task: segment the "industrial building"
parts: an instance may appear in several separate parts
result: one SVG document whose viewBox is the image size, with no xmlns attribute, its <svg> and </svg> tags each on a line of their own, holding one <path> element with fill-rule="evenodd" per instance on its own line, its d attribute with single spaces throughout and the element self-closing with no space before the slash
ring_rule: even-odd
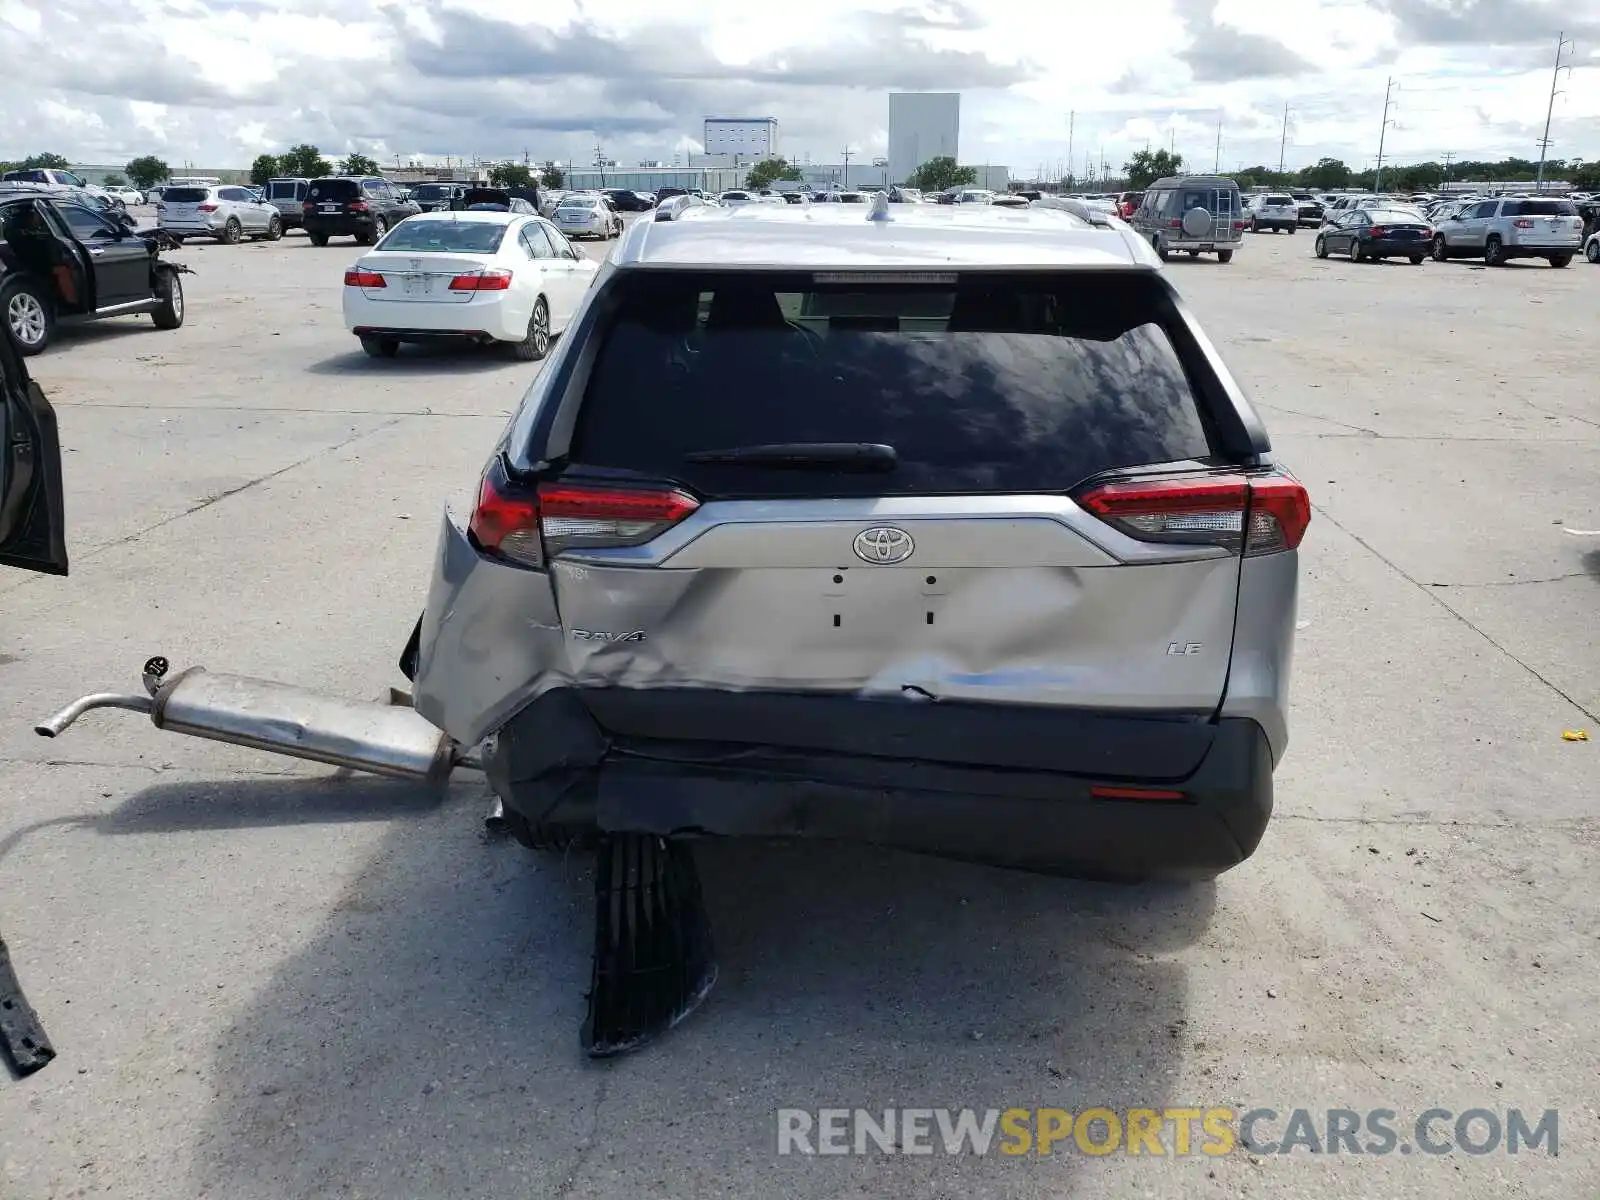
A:
<svg viewBox="0 0 1600 1200">
<path fill-rule="evenodd" d="M 889 93 L 888 146 L 888 171 L 890 182 L 905 183 L 920 165 L 936 157 L 947 156 L 960 161 L 959 136 L 960 93 Z"/>
<path fill-rule="evenodd" d="M 703 123 L 703 138 L 704 154 L 719 165 L 736 165 L 740 162 L 753 163 L 779 155 L 778 121 L 771 117 L 705 117 Z"/>
</svg>

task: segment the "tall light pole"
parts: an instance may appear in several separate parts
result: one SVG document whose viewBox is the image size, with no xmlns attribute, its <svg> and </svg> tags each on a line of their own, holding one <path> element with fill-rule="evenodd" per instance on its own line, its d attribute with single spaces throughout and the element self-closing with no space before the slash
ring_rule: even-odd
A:
<svg viewBox="0 0 1600 1200">
<path fill-rule="evenodd" d="M 1216 142 L 1216 153 L 1214 169 L 1214 174 L 1220 174 L 1220 159 L 1222 139 L 1222 133 L 1223 119 L 1221 114 L 1219 114 Z"/>
<path fill-rule="evenodd" d="M 849 164 L 852 152 L 848 146 L 842 151 L 843 175 L 843 185 L 846 190 L 849 186 L 849 178 L 848 174 Z"/>
<path fill-rule="evenodd" d="M 1558 36 L 1558 43 L 1551 91 L 1543 135 L 1539 141 L 1540 153 L 1537 176 L 1536 191 L 1542 191 L 1547 150 L 1551 142 L 1549 134 L 1553 111 L 1554 100 L 1558 94 L 1559 73 L 1564 69 L 1571 71 L 1571 64 L 1563 66 L 1562 59 L 1564 53 L 1569 49 L 1574 48 L 1574 43 L 1565 38 L 1563 30 Z"/>
<path fill-rule="evenodd" d="M 1286 102 L 1284 110 L 1280 143 L 1280 161 L 1278 171 L 1280 176 L 1285 172 L 1287 129 L 1289 117 L 1289 106 Z"/>
<path fill-rule="evenodd" d="M 1392 77 L 1387 80 L 1383 114 L 1383 118 L 1380 129 L 1380 140 L 1377 157 L 1374 187 L 1374 193 L 1381 191 L 1381 180 L 1386 130 L 1392 122 L 1388 115 L 1391 104 L 1391 96 L 1394 84 Z"/>
</svg>

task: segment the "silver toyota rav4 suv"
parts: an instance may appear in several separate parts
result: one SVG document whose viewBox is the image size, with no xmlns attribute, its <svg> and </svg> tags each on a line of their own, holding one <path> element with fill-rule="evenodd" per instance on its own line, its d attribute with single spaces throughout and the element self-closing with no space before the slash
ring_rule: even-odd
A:
<svg viewBox="0 0 1600 1200">
<path fill-rule="evenodd" d="M 501 437 L 469 517 L 446 514 L 427 606 L 403 659 L 417 711 L 465 745 L 475 745 L 514 831 L 531 845 L 559 844 L 584 831 L 847 838 L 1028 869 L 1106 877 L 1209 878 L 1251 855 L 1270 817 L 1273 768 L 1284 752 L 1299 543 L 1310 519 L 1306 490 L 1276 462 L 1264 427 L 1140 237 L 1119 224 L 1099 229 L 1064 212 L 971 206 L 755 206 L 687 209 L 676 220 L 633 224 Z"/>
</svg>

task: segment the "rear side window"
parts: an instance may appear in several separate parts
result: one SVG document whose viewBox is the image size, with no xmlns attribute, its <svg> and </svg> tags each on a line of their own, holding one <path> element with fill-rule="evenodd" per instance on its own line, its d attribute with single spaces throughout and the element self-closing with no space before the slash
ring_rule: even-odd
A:
<svg viewBox="0 0 1600 1200">
<path fill-rule="evenodd" d="M 1207 457 L 1213 452 L 1198 404 L 1166 330 L 1164 293 L 1154 279 L 1105 275 L 962 276 L 960 283 L 868 284 L 814 281 L 810 276 L 643 274 L 619 281 L 620 307 L 604 336 L 575 429 L 572 460 L 581 464 L 681 482 L 703 495 L 729 497 L 1061 492 L 1108 469 Z M 900 461 L 892 473 L 869 474 L 686 462 L 693 452 L 782 442 L 869 442 L 893 445 Z"/>
<path fill-rule="evenodd" d="M 1578 216 L 1576 207 L 1571 201 L 1547 199 L 1509 201 L 1504 205 L 1503 216 Z"/>
<path fill-rule="evenodd" d="M 345 201 L 359 198 L 360 186 L 355 180 L 343 179 L 323 179 L 312 182 L 307 194 L 308 199 L 315 200 Z"/>
<path fill-rule="evenodd" d="M 200 203 L 209 199 L 210 193 L 208 188 L 185 187 L 168 187 L 162 194 L 163 201 L 170 203 Z"/>
<path fill-rule="evenodd" d="M 294 180 L 277 180 L 269 182 L 266 198 L 270 200 L 291 200 L 300 198 L 303 194 L 304 185 Z"/>
</svg>

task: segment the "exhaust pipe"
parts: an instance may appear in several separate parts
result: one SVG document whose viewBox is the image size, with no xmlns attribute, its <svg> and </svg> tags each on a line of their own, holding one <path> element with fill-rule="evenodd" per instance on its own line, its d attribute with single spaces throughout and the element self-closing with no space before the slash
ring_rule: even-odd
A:
<svg viewBox="0 0 1600 1200">
<path fill-rule="evenodd" d="M 143 679 L 148 695 L 101 693 L 80 698 L 34 728 L 43 737 L 56 737 L 92 708 L 118 708 L 147 712 L 156 728 L 379 775 L 441 783 L 457 765 L 480 766 L 458 743 L 407 706 L 331 697 L 267 680 L 210 672 L 196 666 L 169 676 L 167 659 L 155 656 L 145 664 Z"/>
</svg>

